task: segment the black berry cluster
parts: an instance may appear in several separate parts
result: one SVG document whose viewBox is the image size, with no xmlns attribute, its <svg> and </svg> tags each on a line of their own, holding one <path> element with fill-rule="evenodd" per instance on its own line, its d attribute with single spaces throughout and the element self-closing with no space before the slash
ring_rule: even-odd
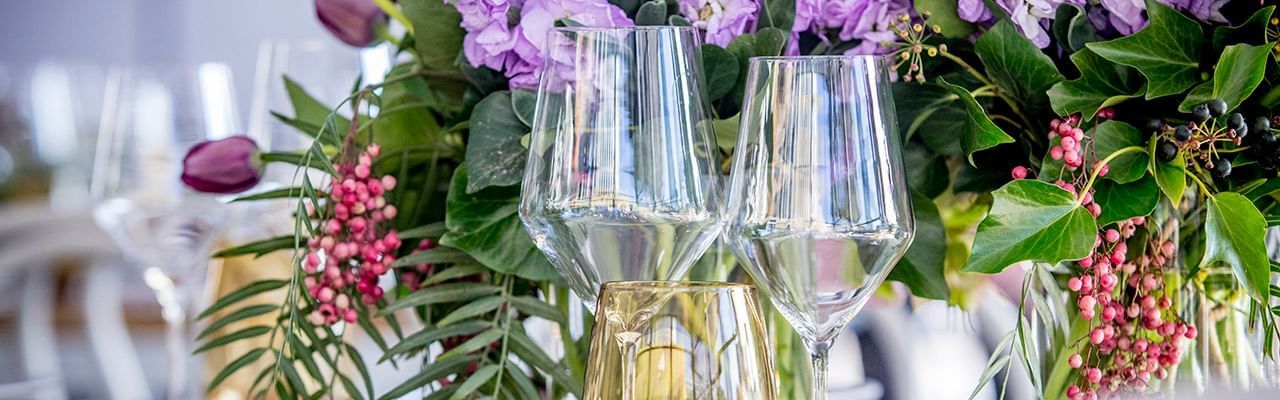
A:
<svg viewBox="0 0 1280 400">
<path fill-rule="evenodd" d="M 1155 156 L 1163 162 L 1170 162 L 1183 153 L 1191 159 L 1197 160 L 1216 177 L 1225 177 L 1231 174 L 1232 164 L 1224 155 L 1219 153 L 1217 145 L 1221 142 L 1229 142 L 1236 146 L 1240 145 L 1251 129 L 1242 113 L 1225 114 L 1230 106 L 1222 99 L 1212 99 L 1206 103 L 1194 106 L 1191 113 L 1191 120 L 1184 124 L 1170 126 L 1162 120 L 1152 120 L 1148 127 L 1161 133 Z M 1252 130 L 1261 131 L 1256 137 L 1265 137 L 1257 140 L 1271 142 L 1269 154 L 1276 154 L 1275 137 L 1269 133 L 1270 121 L 1264 121 L 1265 127 L 1255 123 Z M 1273 159 L 1270 163 L 1274 166 L 1280 166 L 1280 159 Z M 1225 115 L 1225 121 L 1220 120 Z"/>
</svg>

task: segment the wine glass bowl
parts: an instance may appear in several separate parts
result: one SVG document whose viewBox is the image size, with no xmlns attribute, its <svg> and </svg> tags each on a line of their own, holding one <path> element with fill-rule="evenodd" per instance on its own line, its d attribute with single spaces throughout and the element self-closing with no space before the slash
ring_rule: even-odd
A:
<svg viewBox="0 0 1280 400">
<path fill-rule="evenodd" d="M 721 228 L 718 163 L 712 135 L 710 108 L 699 66 L 699 41 L 696 29 L 685 27 L 639 27 L 605 28 L 566 27 L 553 29 L 548 35 L 519 213 L 530 235 L 588 306 L 593 310 L 601 283 L 613 281 L 681 279 L 717 236 Z"/>
<path fill-rule="evenodd" d="M 805 341 L 815 358 L 815 375 L 825 375 L 825 353 L 831 342 L 859 311 L 911 243 L 914 230 L 908 191 L 902 170 L 900 148 L 886 68 L 882 60 L 872 56 L 813 56 L 809 57 L 763 57 L 750 59 L 745 100 L 726 209 L 730 221 L 726 233 L 734 253 L 742 260 L 751 276 L 769 291 L 771 301 Z M 815 399 L 825 395 L 825 383 L 815 386 Z"/>
</svg>

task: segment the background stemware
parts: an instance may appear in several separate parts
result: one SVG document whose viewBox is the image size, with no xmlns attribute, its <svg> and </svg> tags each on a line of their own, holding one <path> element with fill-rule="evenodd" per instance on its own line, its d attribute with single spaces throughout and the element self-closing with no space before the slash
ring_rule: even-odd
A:
<svg viewBox="0 0 1280 400">
<path fill-rule="evenodd" d="M 615 315 L 650 314 L 644 326 L 624 326 L 614 320 L 602 320 L 595 324 L 585 387 L 585 399 L 622 399 L 632 394 L 625 392 L 630 386 L 635 388 L 634 397 L 643 399 L 732 400 L 771 400 L 777 397 L 769 344 L 754 288 L 743 284 L 726 283 L 651 281 L 609 282 L 603 285 L 597 315 Z M 634 334 L 639 345 L 638 355 L 630 363 L 619 347 L 607 343 L 619 334 Z M 632 375 L 637 382 L 627 382 Z"/>
<path fill-rule="evenodd" d="M 771 301 L 806 342 L 814 368 L 813 399 L 825 399 L 827 354 L 831 343 L 866 302 L 910 244 L 913 234 L 913 221 L 903 170 L 886 68 L 878 58 L 869 56 L 823 56 L 815 57 L 764 57 L 750 59 L 742 126 L 739 132 L 726 212 L 731 215 L 727 235 L 734 250 L 754 279 L 768 289 Z"/>
<path fill-rule="evenodd" d="M 231 90 L 229 69 L 222 64 L 206 63 L 194 68 L 116 70 L 110 73 L 94 163 L 91 194 L 95 202 L 94 218 L 115 240 L 132 263 L 142 270 L 145 283 L 154 290 L 162 309 L 167 328 L 166 342 L 169 359 L 168 398 L 186 398 L 190 380 L 187 370 L 190 339 L 185 331 L 190 309 L 205 286 L 209 249 L 223 222 L 225 212 L 217 200 L 185 189 L 180 179 L 183 159 L 188 149 L 202 140 L 226 137 L 238 130 L 238 119 Z"/>
<path fill-rule="evenodd" d="M 590 309 L 594 309 L 598 291 L 603 282 L 631 280 L 678 280 L 685 276 L 692 262 L 702 255 L 721 230 L 717 153 L 712 136 L 710 111 L 699 63 L 698 30 L 687 27 L 641 27 L 607 28 L 566 27 L 553 29 L 548 36 L 519 213 L 535 244 L 544 252 Z"/>
</svg>

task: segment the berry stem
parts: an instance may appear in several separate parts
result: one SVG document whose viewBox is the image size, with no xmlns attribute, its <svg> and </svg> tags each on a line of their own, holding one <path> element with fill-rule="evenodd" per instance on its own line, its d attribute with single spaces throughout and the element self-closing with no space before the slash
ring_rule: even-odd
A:
<svg viewBox="0 0 1280 400">
<path fill-rule="evenodd" d="M 1094 165 L 1089 175 L 1089 178 L 1083 188 L 1079 193 L 1088 193 L 1091 189 L 1097 178 L 1102 168 L 1118 157 L 1129 153 L 1146 151 L 1144 147 L 1138 146 L 1129 146 L 1120 149 L 1112 153 Z M 1085 197 L 1081 195 L 1077 201 L 1077 205 L 1082 205 Z"/>
</svg>

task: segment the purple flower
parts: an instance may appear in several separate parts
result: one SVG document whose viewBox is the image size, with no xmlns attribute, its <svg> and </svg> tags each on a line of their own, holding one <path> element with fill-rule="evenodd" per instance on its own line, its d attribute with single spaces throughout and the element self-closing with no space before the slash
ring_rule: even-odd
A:
<svg viewBox="0 0 1280 400">
<path fill-rule="evenodd" d="M 528 0 L 521 10 L 521 19 L 515 30 L 515 41 L 513 51 L 516 56 L 504 73 L 510 79 L 511 87 L 528 89 L 537 87 L 537 71 L 543 65 L 542 54 L 548 33 L 558 19 L 567 18 L 586 26 L 601 27 L 633 26 L 634 22 L 629 19 L 621 9 L 603 0 Z"/>
<path fill-rule="evenodd" d="M 1193 16 L 1202 21 L 1224 23 L 1228 22 L 1225 17 L 1221 14 L 1220 10 L 1230 0 L 1159 0 L 1164 4 L 1168 5 L 1173 8 L 1182 11 L 1190 12 Z"/>
<path fill-rule="evenodd" d="M 959 0 L 957 6 L 957 11 L 960 18 L 966 21 L 974 23 L 986 21 L 993 16 L 990 10 L 984 4 L 983 0 Z"/>
<path fill-rule="evenodd" d="M 379 25 L 385 22 L 386 16 L 381 9 L 370 0 L 316 0 L 315 5 L 318 18 L 324 27 L 340 40 L 352 46 L 359 47 L 369 46 L 377 40 L 376 31 Z"/>
<path fill-rule="evenodd" d="M 235 193 L 250 189 L 258 183 L 262 172 L 262 165 L 258 158 L 259 151 L 255 141 L 245 136 L 233 136 L 221 140 L 200 142 L 188 151 L 183 163 L 182 181 L 188 186 L 197 191 L 209 193 Z"/>
<path fill-rule="evenodd" d="M 862 42 L 845 54 L 870 54 L 882 51 L 880 43 L 894 40 L 895 36 L 890 28 L 898 15 L 906 14 L 911 11 L 910 1 L 903 0 L 798 0 L 796 6 L 797 11 L 793 31 L 793 40 L 802 32 L 813 32 L 825 41 L 831 40 L 827 35 L 832 31 L 840 41 L 858 40 Z M 797 52 L 795 48 L 788 52 Z"/>
<path fill-rule="evenodd" d="M 1109 16 L 1108 21 L 1115 30 L 1122 35 L 1129 35 L 1145 27 L 1146 23 L 1146 18 L 1144 15 L 1145 6 L 1143 0 L 1101 0 L 1100 5 L 1109 12 Z"/>
<path fill-rule="evenodd" d="M 482 66 L 497 70 L 503 70 L 511 58 L 510 52 L 516 43 L 508 19 L 508 13 L 513 5 L 509 0 L 454 0 L 453 4 L 462 16 L 462 26 L 466 32 L 463 41 L 464 56 L 471 65 L 478 67 Z"/>
<path fill-rule="evenodd" d="M 706 32 L 705 42 L 725 46 L 735 38 L 745 33 L 755 21 L 758 7 L 756 0 L 680 0 L 679 5 L 680 14 L 690 21 L 696 27 Z"/>
</svg>

